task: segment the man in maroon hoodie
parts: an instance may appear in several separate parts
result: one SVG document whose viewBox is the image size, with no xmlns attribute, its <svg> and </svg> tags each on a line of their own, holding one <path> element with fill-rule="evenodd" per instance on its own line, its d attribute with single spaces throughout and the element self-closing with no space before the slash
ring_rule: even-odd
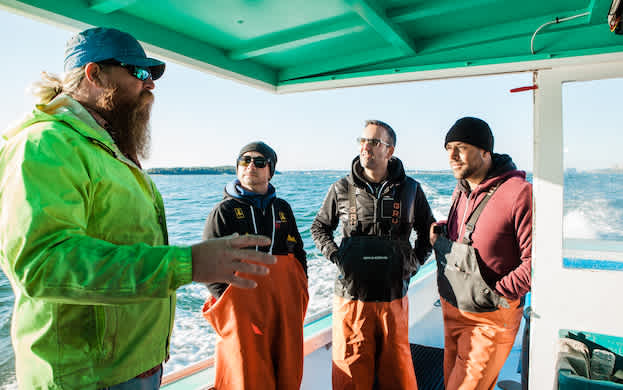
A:
<svg viewBox="0 0 623 390">
<path fill-rule="evenodd" d="M 512 347 L 522 316 L 522 297 L 530 290 L 531 270 L 532 186 L 525 179 L 525 172 L 517 170 L 509 155 L 493 153 L 493 135 L 487 123 L 478 118 L 466 117 L 458 120 L 446 134 L 445 143 L 451 169 L 458 180 L 447 222 L 438 223 L 431 227 L 430 239 L 435 251 L 438 268 L 438 288 L 441 298 L 445 330 L 444 379 L 447 390 L 493 389 L 500 371 Z"/>
</svg>

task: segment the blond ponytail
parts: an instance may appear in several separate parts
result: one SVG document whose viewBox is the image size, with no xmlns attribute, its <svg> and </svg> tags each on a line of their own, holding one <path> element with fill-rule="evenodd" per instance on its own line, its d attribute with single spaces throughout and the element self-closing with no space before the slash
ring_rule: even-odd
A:
<svg viewBox="0 0 623 390">
<path fill-rule="evenodd" d="M 71 94 L 77 90 L 84 76 L 84 67 L 80 67 L 66 72 L 62 81 L 58 76 L 46 72 L 42 72 L 42 80 L 35 82 L 30 86 L 29 91 L 37 100 L 37 104 L 47 104 L 58 95 L 61 93 Z"/>
</svg>

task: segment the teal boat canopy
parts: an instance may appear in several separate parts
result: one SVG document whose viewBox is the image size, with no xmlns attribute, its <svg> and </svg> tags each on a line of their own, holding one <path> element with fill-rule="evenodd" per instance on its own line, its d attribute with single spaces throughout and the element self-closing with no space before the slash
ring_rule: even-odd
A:
<svg viewBox="0 0 623 390">
<path fill-rule="evenodd" d="M 387 76 L 409 74 L 404 79 L 425 79 L 490 73 L 485 66 L 512 64 L 501 71 L 523 71 L 535 68 L 535 60 L 541 69 L 551 61 L 592 55 L 623 52 L 623 36 L 610 31 L 607 17 L 612 0 L 529 0 L 515 1 L 493 0 L 215 0 L 207 1 L 185 0 L 0 0 L 0 7 L 75 30 L 97 25 L 114 27 L 127 31 L 144 43 L 149 51 L 166 59 L 277 92 L 282 92 L 387 82 Z"/>
</svg>

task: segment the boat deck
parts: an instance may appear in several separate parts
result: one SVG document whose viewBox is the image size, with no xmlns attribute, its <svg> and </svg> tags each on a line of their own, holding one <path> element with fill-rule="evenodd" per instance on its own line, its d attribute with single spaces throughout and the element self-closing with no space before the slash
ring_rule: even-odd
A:
<svg viewBox="0 0 623 390">
<path fill-rule="evenodd" d="M 443 389 L 443 317 L 435 288 L 434 293 L 435 301 L 425 314 L 419 317 L 409 331 L 409 337 L 416 376 L 418 383 L 418 390 L 434 390 Z M 521 367 L 522 337 L 525 327 L 525 318 L 522 322 L 512 349 L 500 373 L 496 389 L 509 390 L 521 390 Z M 418 286 L 411 287 L 425 290 L 418 294 L 419 298 L 424 298 L 425 293 L 432 291 L 423 283 L 429 283 L 436 278 L 429 277 Z M 416 316 L 418 311 L 426 310 L 423 304 L 415 307 L 415 301 L 410 301 L 410 309 Z"/>
<path fill-rule="evenodd" d="M 443 365 L 443 348 L 424 346 L 416 344 L 411 344 L 411 351 L 417 383 L 418 383 L 418 390 L 444 390 Z"/>
</svg>

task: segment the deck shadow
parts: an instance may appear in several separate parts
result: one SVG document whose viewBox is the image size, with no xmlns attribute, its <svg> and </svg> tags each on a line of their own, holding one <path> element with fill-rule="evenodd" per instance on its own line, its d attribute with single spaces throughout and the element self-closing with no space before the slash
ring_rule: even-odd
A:
<svg viewBox="0 0 623 390">
<path fill-rule="evenodd" d="M 443 349 L 415 344 L 410 344 L 414 369 L 418 386 L 418 390 L 444 390 L 443 365 Z M 386 390 L 380 389 L 377 383 L 374 384 L 373 390 Z"/>
<path fill-rule="evenodd" d="M 443 365 L 443 349 L 415 344 L 411 344 L 411 351 L 416 378 L 418 385 L 418 390 L 444 390 Z"/>
</svg>

